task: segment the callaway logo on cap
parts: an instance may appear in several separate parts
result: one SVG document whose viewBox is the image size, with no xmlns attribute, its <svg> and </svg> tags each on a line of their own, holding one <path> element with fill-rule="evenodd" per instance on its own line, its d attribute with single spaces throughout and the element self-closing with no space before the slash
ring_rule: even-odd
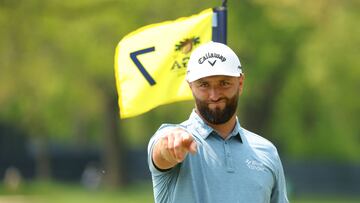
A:
<svg viewBox="0 0 360 203">
<path fill-rule="evenodd" d="M 200 46 L 192 52 L 188 63 L 186 79 L 188 82 L 192 82 L 201 78 L 210 76 L 219 75 L 231 76 L 238 77 L 242 74 L 241 65 L 240 61 L 235 53 L 227 46 L 221 43 L 213 42 L 211 41 Z"/>
</svg>

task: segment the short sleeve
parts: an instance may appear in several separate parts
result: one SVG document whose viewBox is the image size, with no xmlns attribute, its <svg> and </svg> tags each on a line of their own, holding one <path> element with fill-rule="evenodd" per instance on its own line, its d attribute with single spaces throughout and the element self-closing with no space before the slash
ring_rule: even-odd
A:
<svg viewBox="0 0 360 203">
<path fill-rule="evenodd" d="M 287 197 L 286 184 L 283 167 L 279 156 L 276 150 L 276 157 L 275 157 L 277 164 L 276 177 L 276 181 L 273 188 L 271 198 L 271 203 L 287 203 L 289 202 Z"/>
<path fill-rule="evenodd" d="M 154 189 L 154 197 L 156 202 L 172 202 L 173 194 L 176 183 L 177 177 L 179 172 L 180 164 L 168 170 L 163 171 L 158 169 L 154 164 L 152 158 L 153 148 L 157 142 L 165 132 L 173 128 L 177 128 L 179 125 L 163 124 L 153 136 L 150 140 L 148 146 L 148 163 L 149 167 L 152 177 Z"/>
</svg>

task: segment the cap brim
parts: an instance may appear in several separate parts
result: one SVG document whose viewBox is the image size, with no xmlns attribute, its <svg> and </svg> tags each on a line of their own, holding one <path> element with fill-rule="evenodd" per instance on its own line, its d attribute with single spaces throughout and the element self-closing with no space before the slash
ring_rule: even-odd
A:
<svg viewBox="0 0 360 203">
<path fill-rule="evenodd" d="M 230 73 L 228 72 L 224 72 L 224 71 L 220 69 L 219 71 L 210 71 L 212 72 L 205 71 L 194 73 L 190 76 L 186 78 L 188 82 L 192 82 L 198 80 L 202 78 L 213 76 L 227 76 L 236 77 L 240 77 L 242 73 L 242 71 L 238 72 L 234 72 Z"/>
</svg>

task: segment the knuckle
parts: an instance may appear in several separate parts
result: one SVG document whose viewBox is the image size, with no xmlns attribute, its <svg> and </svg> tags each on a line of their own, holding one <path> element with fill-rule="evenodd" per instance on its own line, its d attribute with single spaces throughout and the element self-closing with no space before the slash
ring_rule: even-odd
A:
<svg viewBox="0 0 360 203">
<path fill-rule="evenodd" d="M 165 136 L 162 136 L 161 140 L 164 144 L 165 143 L 168 141 L 168 135 L 164 135 Z"/>
<path fill-rule="evenodd" d="M 175 148 L 173 147 L 175 146 L 171 145 L 166 146 L 169 147 L 166 149 L 170 150 L 173 150 Z"/>
<path fill-rule="evenodd" d="M 174 149 L 178 151 L 182 148 L 181 147 L 180 145 L 176 145 L 175 147 L 174 145 Z"/>
</svg>

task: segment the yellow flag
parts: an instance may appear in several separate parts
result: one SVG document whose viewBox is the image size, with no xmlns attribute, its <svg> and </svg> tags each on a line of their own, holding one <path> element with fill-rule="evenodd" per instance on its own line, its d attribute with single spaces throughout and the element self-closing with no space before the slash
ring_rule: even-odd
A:
<svg viewBox="0 0 360 203">
<path fill-rule="evenodd" d="M 115 60 L 115 73 L 117 89 L 119 97 L 120 117 L 125 118 L 132 117 L 146 112 L 160 105 L 167 104 L 173 102 L 192 99 L 191 91 L 185 79 L 187 62 L 193 49 L 202 44 L 211 40 L 212 36 L 212 23 L 213 9 L 207 9 L 196 15 L 180 18 L 174 21 L 169 21 L 161 23 L 149 25 L 139 29 L 125 36 L 119 43 L 116 49 Z"/>
</svg>

